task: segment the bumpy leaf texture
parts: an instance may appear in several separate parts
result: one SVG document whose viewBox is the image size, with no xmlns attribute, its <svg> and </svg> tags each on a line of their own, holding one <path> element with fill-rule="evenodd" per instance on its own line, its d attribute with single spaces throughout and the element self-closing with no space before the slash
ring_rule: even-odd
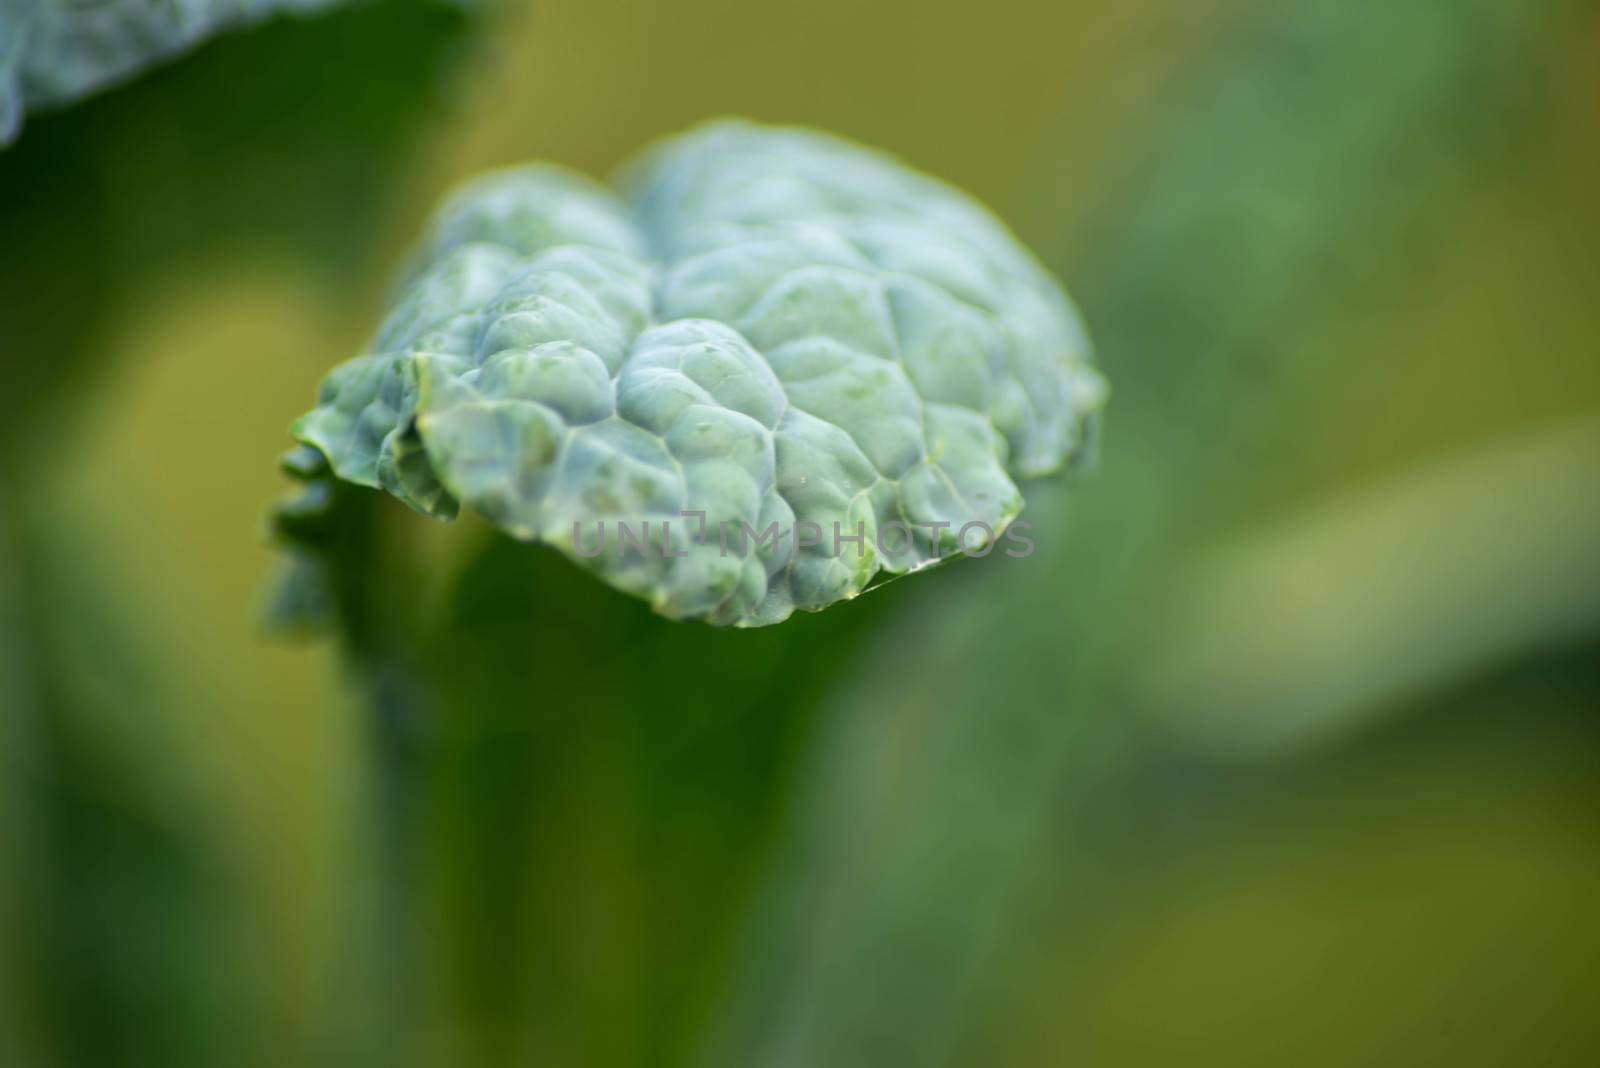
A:
<svg viewBox="0 0 1600 1068">
<path fill-rule="evenodd" d="M 14 138 L 25 110 L 68 103 L 181 52 L 225 29 L 254 22 L 278 12 L 313 12 L 333 5 L 341 0 L 0 0 L 0 146 Z"/>
<path fill-rule="evenodd" d="M 658 146 L 622 174 L 622 197 L 586 178 L 542 163 L 488 174 L 460 188 L 439 213 L 417 272 L 368 354 L 335 368 L 293 433 L 346 481 L 385 489 L 424 514 L 450 518 L 462 501 L 515 538 L 552 545 L 669 617 L 759 626 L 858 595 L 876 576 L 908 573 L 958 553 L 991 548 L 1024 506 L 1014 479 L 1049 474 L 1085 450 L 1105 390 L 1076 314 L 1062 290 L 994 217 L 962 193 L 877 153 L 817 132 L 721 121 Z"/>
</svg>

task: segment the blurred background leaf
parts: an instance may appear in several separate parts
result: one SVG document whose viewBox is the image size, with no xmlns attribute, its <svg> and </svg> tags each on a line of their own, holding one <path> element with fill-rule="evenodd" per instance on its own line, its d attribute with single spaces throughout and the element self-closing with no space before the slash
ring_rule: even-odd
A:
<svg viewBox="0 0 1600 1068">
<path fill-rule="evenodd" d="M 239 482 L 240 453 L 275 446 L 282 415 L 258 403 L 275 367 L 238 358 L 252 340 L 304 352 L 338 322 L 310 296 L 332 278 L 359 291 L 362 271 L 387 268 L 372 252 L 383 202 L 427 118 L 449 94 L 442 80 L 469 27 L 460 8 L 427 0 L 376 0 L 315 19 L 274 21 L 213 43 L 136 81 L 61 111 L 31 116 L 21 140 L 0 153 L 0 353 L 0 570 L 5 573 L 6 732 L 6 1017 L 18 1019 L 6 1064 L 216 1064 L 243 1036 L 277 1037 L 260 1062 L 306 1061 L 316 1055 L 318 933 L 294 898 L 310 890 L 305 863 L 286 863 L 280 847 L 316 849 L 328 834 L 281 795 L 316 768 L 333 702 L 326 666 L 266 645 L 251 627 L 263 559 L 255 517 L 271 476 Z M 297 753 L 306 732 L 284 734 L 283 708 L 306 704 L 314 746 Z M 166 359 L 173 330 L 200 347 L 187 370 Z M 255 798 L 233 777 L 243 761 L 258 761 Z M 195 325 L 163 321 L 162 308 L 204 309 Z M 217 711 L 237 714 L 244 733 L 218 735 Z M 277 744 L 278 766 L 261 765 L 263 736 Z M 86 466 L 104 479 L 88 488 L 71 476 Z M 287 313 L 293 337 L 262 330 Z M 222 486 L 191 498 L 184 486 Z M 246 272 L 252 282 L 210 284 Z M 169 385 L 186 392 L 172 409 Z"/>
<path fill-rule="evenodd" d="M 1379 13 L 1306 0 L 1243 18 L 1232 37 L 1192 60 L 1169 105 L 1148 115 L 1147 140 L 1128 137 L 1128 157 L 1061 263 L 1098 337 L 1116 392 L 1096 478 L 1070 497 L 1036 500 L 1030 515 L 1048 563 L 946 576 L 950 587 L 905 594 L 921 602 L 887 633 L 828 718 L 833 730 L 812 769 L 813 806 L 796 819 L 791 855 L 753 949 L 727 1063 L 941 1063 L 982 1008 L 995 954 L 1024 933 L 1009 921 L 1045 853 L 1072 854 L 1076 836 L 1061 834 L 1061 819 L 1115 807 L 1152 751 L 1140 734 L 1139 685 L 1160 667 L 1176 628 L 1206 671 L 1261 671 L 1263 646 L 1289 675 L 1252 720 L 1274 731 L 1315 681 L 1293 675 L 1305 653 L 1269 643 L 1289 637 L 1270 617 L 1243 610 L 1168 627 L 1172 593 L 1196 567 L 1190 549 L 1256 522 L 1306 492 L 1298 457 L 1364 434 L 1363 412 L 1345 408 L 1318 438 L 1305 438 L 1328 383 L 1359 374 L 1364 359 L 1390 370 L 1397 356 L 1378 326 L 1409 314 L 1406 300 L 1432 294 L 1433 264 L 1451 253 L 1458 219 L 1524 176 L 1523 154 L 1546 144 L 1548 58 L 1583 22 L 1572 7 L 1414 4 Z M 1425 616 L 1386 632 L 1405 647 L 1365 646 L 1369 659 L 1328 668 L 1378 685 L 1386 664 L 1418 662 L 1432 639 Z M 1386 611 L 1371 595 L 1346 610 L 1268 575 L 1267 590 L 1352 638 L 1372 631 L 1362 613 Z M 1215 674 L 1164 679 L 1173 719 L 1240 703 Z M 1567 593 L 1508 577 L 1464 610 L 1492 613 L 1510 585 L 1518 598 Z M 1518 567 L 1522 580 L 1551 563 L 1544 543 L 1493 561 Z M 1479 485 L 1492 498 L 1463 520 L 1515 516 L 1516 497 Z M 1553 497 L 1575 491 L 1590 441 L 1573 445 L 1572 473 Z M 1315 574 L 1349 562 L 1319 545 L 1305 565 Z M 1408 490 L 1417 509 L 1446 537 L 1450 518 Z M 1578 510 L 1554 508 L 1540 532 L 1576 519 Z M 1428 545 L 1393 541 L 1413 567 Z M 1470 355 L 1455 351 L 1452 373 L 1471 375 Z M 891 675 L 872 666 L 893 658 L 909 667 Z M 1214 655 L 1229 640 L 1240 652 L 1226 664 Z"/>
<path fill-rule="evenodd" d="M 0 222 L 8 246 L 0 268 L 0 346 L 9 354 L 0 418 L 9 427 L 45 409 L 48 390 L 88 389 L 70 376 L 77 360 L 94 360 L 116 344 L 107 332 L 127 303 L 166 271 L 181 277 L 211 258 L 304 259 L 348 284 L 350 272 L 372 265 L 372 234 L 390 187 L 426 114 L 439 110 L 448 63 L 465 45 L 466 16 L 447 0 L 372 0 L 311 18 L 283 18 L 212 41 L 179 60 L 73 106 L 32 118 L 23 136 L 0 156 Z"/>
</svg>

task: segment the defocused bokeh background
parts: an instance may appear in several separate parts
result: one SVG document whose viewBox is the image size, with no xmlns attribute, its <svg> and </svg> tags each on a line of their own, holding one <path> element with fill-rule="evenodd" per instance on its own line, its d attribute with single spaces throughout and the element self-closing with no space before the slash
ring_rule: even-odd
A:
<svg viewBox="0 0 1600 1068">
<path fill-rule="evenodd" d="M 0 1065 L 1009 1065 L 1596 1065 L 1600 1052 L 1600 14 L 1587 0 L 1068 0 L 607 3 L 559 0 L 462 8 L 423 0 L 373 0 L 239 31 L 71 108 L 29 116 L 0 171 Z M 1114 391 L 1095 470 L 1027 488 L 1038 554 L 968 562 L 751 634 L 666 623 L 546 552 L 370 503 L 387 564 L 371 595 L 382 653 L 269 634 L 260 623 L 275 561 L 265 528 L 287 430 L 329 365 L 359 352 L 430 206 L 450 183 L 490 165 L 546 157 L 603 176 L 645 142 L 722 113 L 817 125 L 885 148 L 983 198 L 1065 281 L 1083 308 Z"/>
</svg>

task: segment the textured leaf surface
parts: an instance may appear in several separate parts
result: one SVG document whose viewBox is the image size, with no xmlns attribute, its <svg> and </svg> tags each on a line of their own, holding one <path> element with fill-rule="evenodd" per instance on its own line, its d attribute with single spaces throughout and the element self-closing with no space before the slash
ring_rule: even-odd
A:
<svg viewBox="0 0 1600 1068">
<path fill-rule="evenodd" d="M 1049 474 L 1081 450 L 1105 390 L 1067 297 L 993 217 L 960 193 L 883 156 L 821 134 L 727 122 L 704 127 L 655 149 L 623 175 L 624 198 L 579 175 L 541 164 L 492 173 L 465 186 L 445 204 L 425 246 L 422 265 L 368 353 L 333 370 L 316 407 L 296 424 L 295 437 L 323 452 L 337 477 L 389 491 L 423 513 L 450 518 L 462 501 L 517 538 L 553 545 L 670 617 L 759 626 L 855 596 L 880 572 L 903 573 L 993 541 L 1024 505 L 1013 478 Z"/>
<path fill-rule="evenodd" d="M 252 22 L 279 12 L 311 12 L 333 5 L 337 0 L 45 0 L 0 0 L 0 146 L 12 139 L 27 109 L 70 102 L 174 55 L 227 28 Z"/>
</svg>

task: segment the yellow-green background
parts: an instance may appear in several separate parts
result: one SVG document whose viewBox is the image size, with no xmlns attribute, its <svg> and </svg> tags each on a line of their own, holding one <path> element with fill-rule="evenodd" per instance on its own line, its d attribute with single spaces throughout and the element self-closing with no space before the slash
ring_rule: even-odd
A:
<svg viewBox="0 0 1600 1068">
<path fill-rule="evenodd" d="M 0 161 L 3 313 L 54 307 L 37 330 L 0 327 L 6 412 L 0 783 L 0 1064 L 723 1064 L 742 1065 L 1593 1064 L 1600 1055 L 1600 726 L 1600 17 L 1583 2 L 1422 1 L 1385 15 L 1333 0 L 610 3 L 558 0 L 426 18 L 391 0 L 339 19 L 339 47 L 318 46 L 319 23 L 245 31 L 100 99 L 30 121 Z M 416 890 L 395 931 L 371 922 L 385 893 L 369 714 L 334 645 L 269 637 L 259 623 L 275 557 L 264 535 L 286 429 L 331 363 L 359 352 L 412 237 L 445 187 L 487 166 L 544 157 L 603 176 L 647 141 L 723 113 L 820 126 L 887 149 L 988 202 L 1079 297 L 1114 389 L 1097 469 L 1030 493 L 1039 555 L 967 562 L 751 639 L 816 660 L 751 690 L 731 663 L 743 635 L 674 639 L 596 582 L 559 580 L 542 613 L 592 598 L 621 621 L 608 650 L 581 643 L 476 700 L 497 710 L 470 759 L 430 780 Z M 419 536 L 441 569 L 486 550 L 472 524 Z M 393 86 L 307 148 L 329 94 Z M 472 793 L 494 754 L 516 812 Z M 229 114 L 229 78 L 247 79 L 267 121 Z M 289 62 L 250 65 L 250 34 L 275 36 Z M 372 145 L 355 138 L 390 108 L 410 117 Z M 281 115 L 271 77 L 303 83 Z"/>
</svg>

